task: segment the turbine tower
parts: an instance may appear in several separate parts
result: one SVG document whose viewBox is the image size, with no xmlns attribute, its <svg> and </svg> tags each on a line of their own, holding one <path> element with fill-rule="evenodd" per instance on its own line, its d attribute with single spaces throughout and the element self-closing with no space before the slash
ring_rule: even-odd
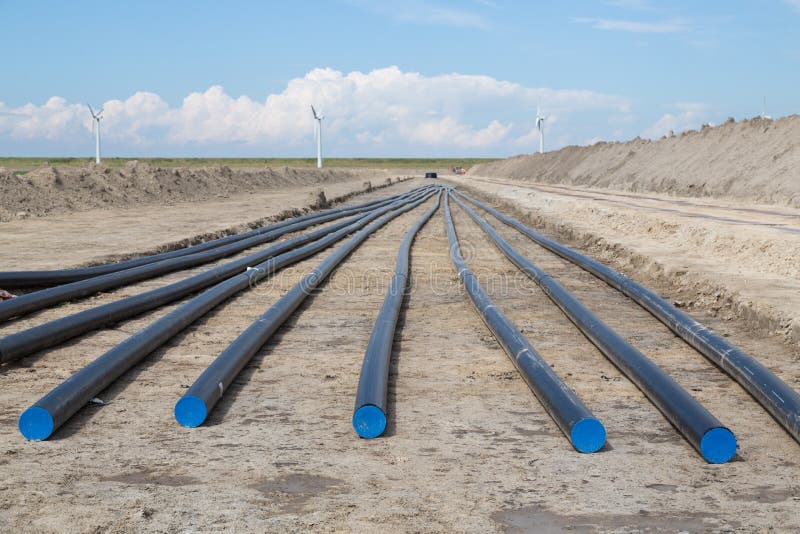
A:
<svg viewBox="0 0 800 534">
<path fill-rule="evenodd" d="M 537 105 L 536 122 L 536 128 L 538 129 L 540 141 L 540 153 L 544 154 L 544 134 L 543 127 L 546 116 L 541 114 L 538 106 Z"/>
<path fill-rule="evenodd" d="M 322 121 L 324 116 L 317 113 L 313 105 L 311 105 L 313 115 L 315 122 L 315 134 L 317 145 L 317 168 L 322 168 L 321 134 L 322 126 Z"/>
<path fill-rule="evenodd" d="M 93 129 L 95 134 L 96 142 L 96 164 L 99 164 L 101 162 L 100 151 L 100 122 L 103 111 L 102 107 L 98 113 L 94 112 L 91 106 L 88 103 L 87 106 L 89 108 L 93 121 Z"/>
<path fill-rule="evenodd" d="M 763 98 L 761 118 L 770 120 L 773 118 L 772 117 L 766 114 L 766 96 L 763 97 Z"/>
</svg>

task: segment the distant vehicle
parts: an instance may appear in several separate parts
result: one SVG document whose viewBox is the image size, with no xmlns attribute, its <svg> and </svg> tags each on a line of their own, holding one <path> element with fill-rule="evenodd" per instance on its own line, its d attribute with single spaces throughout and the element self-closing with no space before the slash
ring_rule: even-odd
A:
<svg viewBox="0 0 800 534">
<path fill-rule="evenodd" d="M 454 174 L 458 174 L 462 175 L 466 174 L 466 169 L 460 166 L 454 166 L 452 167 L 452 171 Z"/>
<path fill-rule="evenodd" d="M 438 176 L 436 172 L 426 172 L 425 174 L 425 178 L 429 178 L 434 179 L 438 178 Z"/>
</svg>

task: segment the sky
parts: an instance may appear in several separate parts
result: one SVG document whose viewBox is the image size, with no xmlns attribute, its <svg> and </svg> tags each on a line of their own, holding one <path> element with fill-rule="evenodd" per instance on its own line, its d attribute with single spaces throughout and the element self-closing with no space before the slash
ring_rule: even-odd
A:
<svg viewBox="0 0 800 534">
<path fill-rule="evenodd" d="M 94 147 L 88 104 L 104 109 L 101 128 L 104 155 L 123 157 L 310 157 L 316 155 L 311 103 L 323 113 L 323 144 L 326 157 L 501 157 L 536 151 L 540 140 L 534 124 L 538 105 L 545 116 L 545 149 L 642 137 L 656 139 L 665 134 L 759 115 L 766 95 L 768 115 L 778 117 L 797 113 L 800 103 L 800 0 L 573 0 L 569 1 L 437 0 L 226 1 L 0 1 L 0 156 L 92 156 Z"/>
</svg>

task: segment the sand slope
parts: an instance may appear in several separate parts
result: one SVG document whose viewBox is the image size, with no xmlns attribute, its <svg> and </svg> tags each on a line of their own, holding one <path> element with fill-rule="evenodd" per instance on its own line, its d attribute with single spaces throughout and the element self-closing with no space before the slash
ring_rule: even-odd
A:
<svg viewBox="0 0 800 534">
<path fill-rule="evenodd" d="M 639 139 L 621 143 L 600 143 L 587 147 L 569 147 L 542 155 L 524 155 L 475 166 L 470 170 L 469 175 L 508 178 L 545 183 L 558 183 L 634 191 L 664 192 L 676 195 L 730 197 L 796 206 L 800 206 L 800 116 L 794 116 L 773 120 L 757 118 L 736 123 L 731 120 L 719 127 L 708 127 L 655 141 Z"/>
<path fill-rule="evenodd" d="M 305 169 L 287 168 L 233 169 L 223 166 L 195 168 L 164 168 L 133 161 L 121 169 L 92 164 L 78 168 L 58 168 L 46 165 L 22 176 L 0 167 L 0 222 L 24 216 L 80 211 L 101 207 L 125 207 L 133 205 L 201 200 L 217 198 L 260 190 L 349 181 L 361 178 L 374 180 L 379 171 L 352 169 Z"/>
</svg>

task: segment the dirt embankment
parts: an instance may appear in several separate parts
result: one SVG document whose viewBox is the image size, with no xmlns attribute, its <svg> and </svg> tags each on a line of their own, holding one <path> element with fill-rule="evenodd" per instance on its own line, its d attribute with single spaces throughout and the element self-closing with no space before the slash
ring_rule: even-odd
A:
<svg viewBox="0 0 800 534">
<path fill-rule="evenodd" d="M 80 168 L 60 168 L 44 165 L 26 174 L 19 175 L 7 169 L 0 168 L 0 222 L 17 218 L 87 210 L 97 208 L 204 200 L 225 197 L 262 190 L 367 179 L 384 178 L 384 172 L 363 169 L 304 169 L 288 168 L 233 169 L 223 166 L 196 168 L 164 168 L 134 161 L 119 169 L 93 164 Z"/>
<path fill-rule="evenodd" d="M 718 127 L 705 126 L 699 131 L 690 131 L 653 141 L 638 138 L 628 142 L 600 143 L 587 147 L 570 147 L 544 154 L 524 155 L 475 166 L 468 173 L 475 176 L 500 177 L 544 183 L 557 183 L 633 191 L 651 191 L 686 196 L 709 196 L 738 198 L 800 207 L 800 116 L 794 115 L 776 120 L 756 118 L 739 122 L 729 121 Z"/>
</svg>

